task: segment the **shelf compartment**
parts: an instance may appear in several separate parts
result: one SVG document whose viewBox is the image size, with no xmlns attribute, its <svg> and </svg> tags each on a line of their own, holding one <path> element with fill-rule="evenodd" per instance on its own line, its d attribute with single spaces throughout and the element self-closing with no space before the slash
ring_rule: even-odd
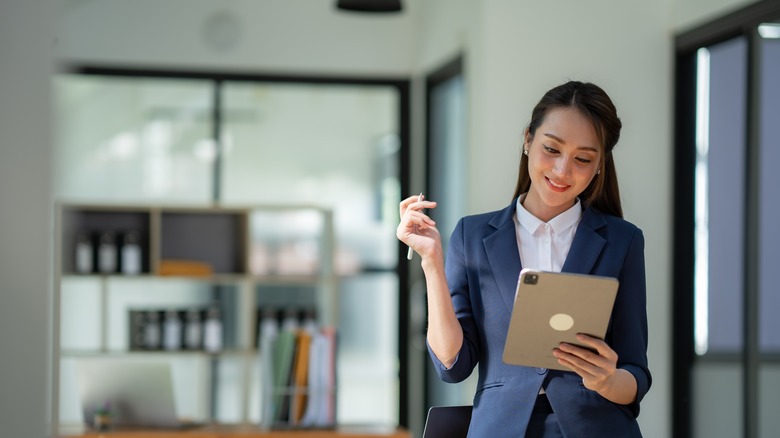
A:
<svg viewBox="0 0 780 438">
<path fill-rule="evenodd" d="M 160 222 L 160 260 L 192 261 L 210 266 L 213 274 L 242 274 L 247 271 L 246 214 L 241 212 L 207 211 L 162 211 Z"/>
<path fill-rule="evenodd" d="M 117 250 L 117 271 L 119 271 L 122 263 L 119 247 L 122 238 L 127 232 L 137 232 L 141 255 L 140 273 L 150 273 L 150 243 L 151 235 L 150 226 L 151 220 L 149 210 L 114 207 L 103 207 L 99 208 L 74 206 L 62 209 L 61 244 L 62 269 L 64 274 L 77 274 L 76 263 L 76 241 L 78 235 L 83 234 L 87 236 L 92 247 L 93 259 L 93 272 L 98 272 L 96 256 L 98 234 L 107 233 L 114 237 Z"/>
</svg>

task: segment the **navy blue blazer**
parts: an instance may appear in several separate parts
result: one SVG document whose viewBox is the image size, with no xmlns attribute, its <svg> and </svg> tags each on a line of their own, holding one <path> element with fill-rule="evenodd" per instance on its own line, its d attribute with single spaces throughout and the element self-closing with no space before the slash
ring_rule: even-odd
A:
<svg viewBox="0 0 780 438">
<path fill-rule="evenodd" d="M 540 387 L 544 387 L 565 437 L 642 437 L 638 424 L 639 403 L 652 384 L 647 362 L 647 331 L 644 238 L 640 229 L 624 220 L 587 207 L 584 211 L 562 271 L 612 277 L 619 279 L 619 288 L 605 340 L 618 354 L 618 367 L 631 372 L 636 379 L 638 389 L 636 401 L 629 405 L 617 405 L 585 387 L 576 373 L 509 365 L 503 362 L 502 357 L 521 265 L 513 220 L 516 204 L 516 198 L 508 207 L 498 211 L 462 218 L 452 232 L 446 259 L 446 276 L 457 317 L 463 329 L 463 345 L 452 367 L 448 370 L 428 348 L 435 367 L 442 380 L 453 383 L 465 380 L 478 364 L 479 375 L 469 434 L 470 438 L 523 437 Z"/>
</svg>

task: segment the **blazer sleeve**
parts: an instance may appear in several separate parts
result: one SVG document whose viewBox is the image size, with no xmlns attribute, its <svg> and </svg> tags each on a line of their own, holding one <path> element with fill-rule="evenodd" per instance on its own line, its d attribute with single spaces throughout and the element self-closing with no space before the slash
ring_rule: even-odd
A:
<svg viewBox="0 0 780 438">
<path fill-rule="evenodd" d="M 447 252 L 445 272 L 451 297 L 456 315 L 463 331 L 463 343 L 455 361 L 450 368 L 446 368 L 436 356 L 428 344 L 428 351 L 439 377 L 444 381 L 450 383 L 458 383 L 469 377 L 477 363 L 479 358 L 480 345 L 479 336 L 470 299 L 466 249 L 464 220 L 462 218 L 457 224 L 450 238 Z"/>
<path fill-rule="evenodd" d="M 614 307 L 608 342 L 618 355 L 617 367 L 628 371 L 635 377 L 637 384 L 637 394 L 636 399 L 631 405 L 623 406 L 635 417 L 639 415 L 639 404 L 649 389 L 652 381 L 647 360 L 648 332 L 646 306 L 646 282 L 644 252 L 644 239 L 642 231 L 637 228 L 633 233 L 620 274 L 619 280 L 620 284 Z"/>
</svg>

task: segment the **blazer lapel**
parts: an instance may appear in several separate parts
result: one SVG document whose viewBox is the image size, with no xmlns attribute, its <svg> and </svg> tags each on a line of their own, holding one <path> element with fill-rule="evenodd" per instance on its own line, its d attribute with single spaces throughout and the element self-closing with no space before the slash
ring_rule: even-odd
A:
<svg viewBox="0 0 780 438">
<path fill-rule="evenodd" d="M 587 274 L 591 272 L 602 251 L 606 241 L 596 230 L 606 225 L 606 221 L 603 214 L 591 208 L 587 208 L 584 213 L 574 237 L 568 254 L 562 268 L 563 272 Z"/>
<path fill-rule="evenodd" d="M 519 273 L 522 268 L 518 250 L 515 226 L 513 219 L 516 199 L 510 205 L 490 220 L 489 224 L 496 228 L 495 232 L 482 239 L 483 243 L 492 272 L 503 300 L 509 312 L 512 311 Z"/>
</svg>

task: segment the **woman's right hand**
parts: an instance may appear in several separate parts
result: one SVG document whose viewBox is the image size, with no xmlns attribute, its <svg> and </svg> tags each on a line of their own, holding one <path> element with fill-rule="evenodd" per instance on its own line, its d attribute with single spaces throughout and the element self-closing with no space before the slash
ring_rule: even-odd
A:
<svg viewBox="0 0 780 438">
<path fill-rule="evenodd" d="M 418 202 L 418 196 L 414 195 L 402 200 L 399 206 L 401 221 L 397 228 L 397 235 L 398 239 L 410 247 L 419 254 L 424 259 L 432 255 L 441 254 L 441 238 L 435 222 L 421 210 L 436 207 L 436 202 L 424 200 Z"/>
<path fill-rule="evenodd" d="M 421 256 L 421 265 L 425 275 L 428 305 L 428 327 L 426 339 L 436 357 L 448 368 L 452 366 L 463 344 L 463 331 L 454 309 L 444 270 L 444 259 L 440 235 L 435 222 L 422 211 L 436 207 L 437 203 L 424 200 L 418 202 L 418 196 L 411 196 L 400 202 L 401 221 L 397 228 L 397 237 Z"/>
</svg>

